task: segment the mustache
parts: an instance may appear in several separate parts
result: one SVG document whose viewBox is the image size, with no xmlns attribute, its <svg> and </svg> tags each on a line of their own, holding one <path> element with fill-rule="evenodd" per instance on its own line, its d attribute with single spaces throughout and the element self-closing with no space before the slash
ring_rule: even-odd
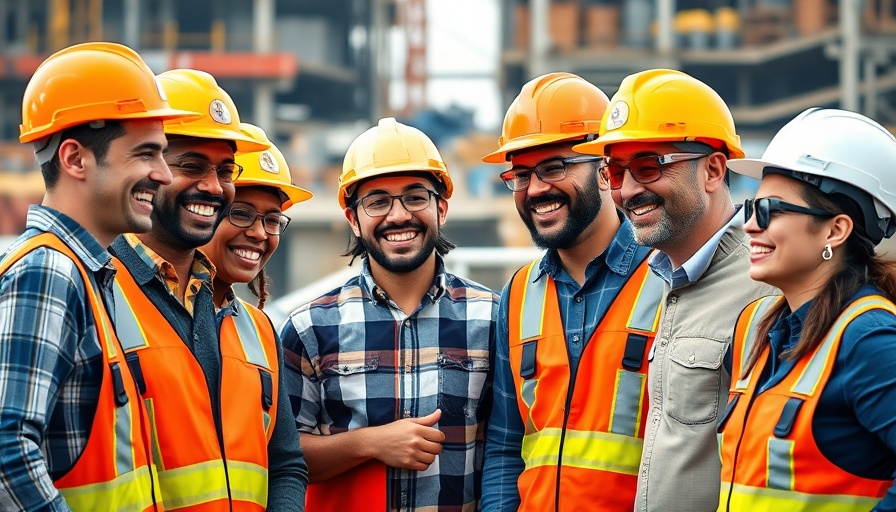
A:
<svg viewBox="0 0 896 512">
<path fill-rule="evenodd" d="M 223 209 L 224 200 L 219 196 L 200 192 L 198 193 L 187 193 L 180 195 L 178 199 L 180 203 L 198 202 L 211 204 L 215 204 Z"/>
<path fill-rule="evenodd" d="M 664 201 L 662 197 L 651 192 L 642 192 L 642 193 L 622 202 L 622 207 L 625 209 L 634 209 L 645 205 L 652 204 L 663 205 Z"/>
<path fill-rule="evenodd" d="M 558 202 L 569 203 L 570 199 L 568 195 L 560 192 L 550 192 L 534 197 L 527 197 L 524 203 L 524 208 L 529 211 L 539 204 L 545 203 Z"/>
<path fill-rule="evenodd" d="M 143 190 L 153 192 L 157 192 L 161 185 L 160 183 L 155 181 L 148 178 L 144 178 L 137 183 L 132 190 Z"/>
<path fill-rule="evenodd" d="M 425 226 L 421 222 L 414 220 L 410 220 L 401 224 L 389 223 L 385 223 L 377 227 L 374 231 L 374 235 L 378 237 L 384 237 L 387 231 L 395 229 L 402 229 L 413 228 L 421 231 L 421 232 L 426 230 Z"/>
</svg>

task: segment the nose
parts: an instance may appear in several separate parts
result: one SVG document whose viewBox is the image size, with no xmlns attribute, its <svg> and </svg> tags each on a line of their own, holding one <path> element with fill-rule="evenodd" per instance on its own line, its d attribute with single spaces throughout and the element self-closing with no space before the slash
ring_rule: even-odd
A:
<svg viewBox="0 0 896 512">
<path fill-rule="evenodd" d="M 412 215 L 404 206 L 398 197 L 394 197 L 392 201 L 390 209 L 386 216 L 386 220 L 396 224 L 402 223 L 410 219 Z"/>
<path fill-rule="evenodd" d="M 532 172 L 529 176 L 529 181 L 528 185 L 525 190 L 528 196 L 536 196 L 550 189 L 551 185 L 542 181 L 540 177 L 536 173 Z"/>
<path fill-rule="evenodd" d="M 214 170 L 210 170 L 197 184 L 198 188 L 204 192 L 214 195 L 222 195 L 224 191 L 224 185 L 219 180 L 217 174 Z"/>
<path fill-rule="evenodd" d="M 251 225 L 245 228 L 245 232 L 246 236 L 252 239 L 261 240 L 266 240 L 268 237 L 268 235 L 264 228 L 264 220 L 260 214 Z"/>
<path fill-rule="evenodd" d="M 752 215 L 747 219 L 744 225 L 744 231 L 747 233 L 758 233 L 764 230 L 760 228 L 756 219 L 755 210 Z"/>
<path fill-rule="evenodd" d="M 646 190 L 644 186 L 633 178 L 629 169 L 625 169 L 621 178 L 622 181 L 621 186 L 617 191 L 620 197 L 623 201 L 632 198 Z"/>
<path fill-rule="evenodd" d="M 150 172 L 149 179 L 163 186 L 171 184 L 173 180 L 173 176 L 170 169 L 164 159 L 160 156 Z"/>
</svg>

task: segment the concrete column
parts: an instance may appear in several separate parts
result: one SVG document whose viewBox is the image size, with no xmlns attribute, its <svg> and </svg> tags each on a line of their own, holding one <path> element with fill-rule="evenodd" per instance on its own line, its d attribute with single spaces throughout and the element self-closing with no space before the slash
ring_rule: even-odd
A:
<svg viewBox="0 0 896 512">
<path fill-rule="evenodd" d="M 139 50 L 140 34 L 139 30 L 140 20 L 140 0 L 124 0 L 123 21 L 123 44 L 132 48 Z"/>
<path fill-rule="evenodd" d="M 675 47 L 673 24 L 673 20 L 676 8 L 676 0 L 656 0 L 657 14 L 657 34 L 656 47 L 660 56 L 667 57 L 671 54 Z"/>
<path fill-rule="evenodd" d="M 275 16 L 275 0 L 254 0 L 253 25 L 253 48 L 255 52 L 265 53 L 273 51 L 274 18 Z"/>
<path fill-rule="evenodd" d="M 530 32 L 530 41 L 528 79 L 533 78 L 544 74 L 550 71 L 548 61 L 551 43 L 550 38 L 550 26 L 549 22 L 550 10 L 549 8 L 550 0 L 530 0 L 530 25 L 528 29 Z"/>
<path fill-rule="evenodd" d="M 841 108 L 852 111 L 858 111 L 858 99 L 859 93 L 858 88 L 860 68 L 860 47 L 861 39 L 859 18 L 860 6 L 860 0 L 839 0 L 839 22 L 842 41 L 840 55 Z"/>
</svg>

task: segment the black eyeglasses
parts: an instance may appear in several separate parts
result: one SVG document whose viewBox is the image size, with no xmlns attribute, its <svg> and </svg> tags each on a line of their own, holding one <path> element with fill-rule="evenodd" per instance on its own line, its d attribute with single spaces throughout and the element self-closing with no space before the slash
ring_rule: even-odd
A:
<svg viewBox="0 0 896 512">
<path fill-rule="evenodd" d="M 234 162 L 228 162 L 215 166 L 199 161 L 179 161 L 181 162 L 168 163 L 169 168 L 174 169 L 178 169 L 179 173 L 191 179 L 203 179 L 207 176 L 209 172 L 215 171 L 217 178 L 220 183 L 231 183 L 239 177 L 243 170 L 242 166 Z"/>
<path fill-rule="evenodd" d="M 786 212 L 799 213 L 821 217 L 832 217 L 837 214 L 825 210 L 806 207 L 786 202 L 778 199 L 770 198 L 762 198 L 754 200 L 746 199 L 744 203 L 744 214 L 745 222 L 748 222 L 755 212 L 756 216 L 756 222 L 759 228 L 764 230 L 768 228 L 771 217 L 774 212 Z"/>
<path fill-rule="evenodd" d="M 567 176 L 568 172 L 567 166 L 573 164 L 600 161 L 602 158 L 598 156 L 585 155 L 559 159 L 544 162 L 533 168 L 521 166 L 516 166 L 502 173 L 500 177 L 508 188 L 513 191 L 522 191 L 528 187 L 533 173 L 544 183 L 552 183 L 561 181 Z"/>
<path fill-rule="evenodd" d="M 608 182 L 612 190 L 620 189 L 623 183 L 625 171 L 628 170 L 635 181 L 641 184 L 647 184 L 652 183 L 660 179 L 664 168 L 675 163 L 700 159 L 710 155 L 705 153 L 671 153 L 663 155 L 648 155 L 632 159 L 626 164 L 615 162 L 608 157 L 603 159 L 600 172 L 602 177 Z"/>
<path fill-rule="evenodd" d="M 257 210 L 241 207 L 232 207 L 229 212 L 228 217 L 230 223 L 236 227 L 245 228 L 251 227 L 259 217 L 262 219 L 262 225 L 265 232 L 270 235 L 279 235 L 283 233 L 287 227 L 291 219 L 287 216 L 281 213 L 275 212 L 271 212 L 264 214 L 260 214 Z"/>
<path fill-rule="evenodd" d="M 396 199 L 401 203 L 405 210 L 411 213 L 423 210 L 431 204 L 431 197 L 440 197 L 437 192 L 424 188 L 418 188 L 399 195 L 392 195 L 382 192 L 375 192 L 367 195 L 359 199 L 356 204 L 360 204 L 369 217 L 379 217 L 387 215 L 391 209 Z"/>
</svg>

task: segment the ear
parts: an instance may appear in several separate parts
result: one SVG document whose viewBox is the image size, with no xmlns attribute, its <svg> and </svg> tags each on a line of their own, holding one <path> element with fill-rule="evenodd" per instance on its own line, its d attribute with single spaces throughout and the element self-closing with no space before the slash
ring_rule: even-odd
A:
<svg viewBox="0 0 896 512">
<path fill-rule="evenodd" d="M 353 208 L 344 208 L 344 214 L 349 224 L 351 229 L 356 237 L 360 238 L 361 234 L 356 212 Z"/>
<path fill-rule="evenodd" d="M 854 227 L 853 220 L 848 216 L 844 214 L 839 214 L 832 219 L 829 231 L 825 241 L 834 248 L 844 244 L 852 232 Z"/>
<path fill-rule="evenodd" d="M 443 227 L 446 221 L 448 208 L 448 202 L 443 197 L 439 197 L 437 201 L 437 205 L 439 226 Z"/>
<path fill-rule="evenodd" d="M 727 170 L 727 159 L 722 152 L 715 152 L 706 157 L 706 176 L 705 191 L 708 193 L 713 193 L 725 184 L 725 178 Z"/>
<path fill-rule="evenodd" d="M 93 153 L 74 139 L 65 139 L 60 144 L 58 150 L 59 166 L 60 174 L 68 175 L 78 181 L 84 181 L 86 178 L 86 170 L 93 161 Z"/>
</svg>

